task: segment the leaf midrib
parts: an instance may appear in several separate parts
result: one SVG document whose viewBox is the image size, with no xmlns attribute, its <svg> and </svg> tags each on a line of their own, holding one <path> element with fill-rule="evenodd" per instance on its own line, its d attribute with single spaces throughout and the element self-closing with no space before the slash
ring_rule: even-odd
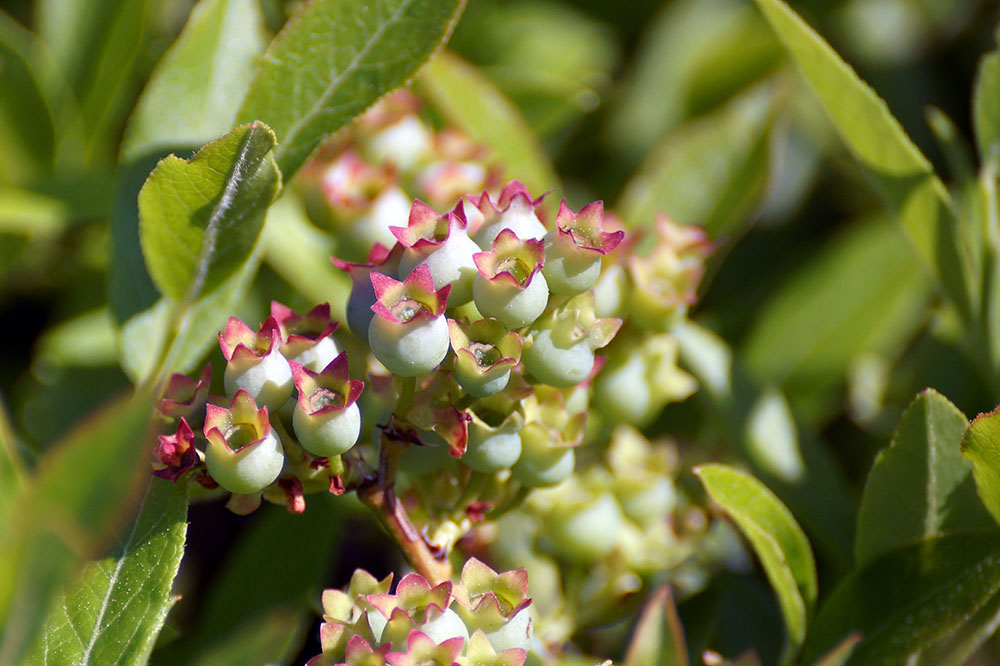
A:
<svg viewBox="0 0 1000 666">
<path fill-rule="evenodd" d="M 128 536 L 122 547 L 122 550 L 108 583 L 105 594 L 95 620 L 93 631 L 81 657 L 81 665 L 90 664 L 91 655 L 99 637 L 101 625 L 110 603 L 119 576 L 128 556 L 148 497 L 151 486 L 148 486 L 136 513 L 136 517 Z"/>
<path fill-rule="evenodd" d="M 411 6 L 414 0 L 403 0 L 392 14 L 375 32 L 344 70 L 331 81 L 324 91 L 313 103 L 305 114 L 291 126 L 276 151 L 276 159 L 280 164 L 287 152 L 293 149 L 298 149 L 295 145 L 296 137 L 313 119 L 319 115 L 345 78 L 357 70 L 363 59 L 368 56 L 390 27 L 398 23 L 400 14 Z M 286 152 L 284 146 L 291 146 Z"/>
</svg>

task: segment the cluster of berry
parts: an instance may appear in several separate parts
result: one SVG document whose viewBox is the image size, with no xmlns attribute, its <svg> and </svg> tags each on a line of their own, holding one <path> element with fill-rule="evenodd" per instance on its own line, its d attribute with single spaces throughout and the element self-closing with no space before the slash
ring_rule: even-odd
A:
<svg viewBox="0 0 1000 666">
<path fill-rule="evenodd" d="M 447 581 L 434 586 L 419 574 L 409 574 L 400 580 L 394 593 L 389 594 L 392 574 L 380 581 L 361 569 L 354 572 L 347 592 L 329 588 L 322 597 L 324 621 L 320 628 L 322 653 L 309 661 L 307 666 L 328 666 L 339 662 L 352 666 L 415 665 L 439 666 L 468 665 L 497 666 L 523 666 L 532 636 L 532 622 L 529 614 L 528 577 L 523 568 L 500 574 L 473 557 L 464 566 L 459 584 Z"/>
</svg>

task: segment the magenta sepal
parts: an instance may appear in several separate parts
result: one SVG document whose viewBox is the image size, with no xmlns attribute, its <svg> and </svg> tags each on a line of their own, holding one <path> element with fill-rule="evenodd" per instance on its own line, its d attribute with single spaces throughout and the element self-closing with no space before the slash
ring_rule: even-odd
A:
<svg viewBox="0 0 1000 666">
<path fill-rule="evenodd" d="M 196 449 L 194 445 L 194 433 L 184 417 L 181 417 L 176 433 L 172 435 L 159 435 L 155 453 L 158 459 L 166 467 L 152 471 L 155 476 L 175 482 L 188 470 L 194 467 L 199 461 Z"/>
<path fill-rule="evenodd" d="M 419 317 L 436 317 L 442 314 L 445 310 L 451 286 L 447 285 L 436 291 L 429 267 L 419 264 L 402 283 L 378 271 L 372 271 L 370 277 L 377 301 L 370 307 L 376 315 L 396 323 L 405 324 Z"/>
</svg>

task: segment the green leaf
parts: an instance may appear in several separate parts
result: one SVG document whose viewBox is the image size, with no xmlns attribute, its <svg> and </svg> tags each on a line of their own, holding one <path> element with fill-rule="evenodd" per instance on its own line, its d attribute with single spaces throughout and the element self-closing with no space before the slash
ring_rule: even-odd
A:
<svg viewBox="0 0 1000 666">
<path fill-rule="evenodd" d="M 130 119 L 121 153 L 122 162 L 129 162 L 149 152 L 182 145 L 202 145 L 232 128 L 240 102 L 248 90 L 259 54 L 263 51 L 263 20 L 257 0 L 202 0 L 194 8 L 180 36 L 157 65 Z"/>
<path fill-rule="evenodd" d="M 143 469 L 149 452 L 148 426 L 152 413 L 152 399 L 148 396 L 140 396 L 130 400 L 119 402 L 72 432 L 40 461 L 34 478 L 21 492 L 11 521 L 0 536 L 4 546 L 0 553 L 0 665 L 20 664 L 26 651 L 34 642 L 52 600 L 69 574 L 77 557 L 91 557 L 105 548 L 112 530 L 126 518 L 141 482 L 149 476 Z"/>
<path fill-rule="evenodd" d="M 630 226 L 651 224 L 656 212 L 666 212 L 676 223 L 701 223 L 712 237 L 734 233 L 752 213 L 764 194 L 768 170 L 768 142 L 772 122 L 774 95 L 770 86 L 763 86 L 741 95 L 710 116 L 692 121 L 668 134 L 652 151 L 626 186 L 616 207 Z"/>
<path fill-rule="evenodd" d="M 262 228 L 266 211 L 280 188 L 280 175 L 271 153 L 276 144 L 275 136 L 264 124 L 256 123 L 238 128 L 202 148 L 190 161 L 170 155 L 160 162 L 139 193 L 139 231 L 143 251 L 151 276 L 163 294 L 177 301 L 193 301 L 203 294 L 213 292 L 246 262 Z"/>
<path fill-rule="evenodd" d="M 890 210 L 899 218 L 921 257 L 934 273 L 959 310 L 968 318 L 978 299 L 974 293 L 975 278 L 968 274 L 964 248 L 959 243 L 956 223 L 950 209 L 950 197 L 927 160 L 908 138 L 885 104 L 817 34 L 781 0 L 755 0 L 814 90 L 842 138 L 855 157 L 866 169 Z"/>
<path fill-rule="evenodd" d="M 668 585 L 664 585 L 657 589 L 647 602 L 640 616 L 624 660 L 624 666 L 688 666 L 689 662 L 683 629 Z"/>
<path fill-rule="evenodd" d="M 305 627 L 314 619 L 307 600 L 314 598 L 335 565 L 342 543 L 343 499 L 325 495 L 309 495 L 307 510 L 303 515 L 291 515 L 282 507 L 265 505 L 253 526 L 234 546 L 223 569 L 206 590 L 191 632 L 153 655 L 155 664 L 240 664 L 243 657 L 257 663 L 289 662 L 295 653 L 288 654 L 289 644 L 294 651 Z M 262 576 L 260 572 L 282 572 L 274 576 Z M 256 653 L 248 656 L 245 650 L 252 645 Z"/>
<path fill-rule="evenodd" d="M 20 182 L 51 169 L 55 148 L 54 128 L 50 110 L 37 80 L 32 56 L 35 50 L 34 36 L 0 10 L 0 153 L 5 157 L 0 162 L 0 182 Z"/>
<path fill-rule="evenodd" d="M 985 55 L 980 61 L 976 76 L 973 95 L 973 122 L 980 159 L 984 162 L 1000 158 L 1000 154 L 995 153 L 1000 136 L 1000 50 L 994 50 Z"/>
<path fill-rule="evenodd" d="M 322 141 L 387 92 L 405 83 L 450 34 L 464 6 L 464 0 L 375 0 L 367 2 L 352 2 L 348 0 L 317 0 L 302 5 L 268 48 L 256 77 L 238 115 L 239 122 L 263 121 L 273 128 L 280 142 L 275 157 L 286 180 L 290 179 Z"/>
<path fill-rule="evenodd" d="M 992 636 L 1000 625 L 1000 594 L 997 594 L 984 606 L 954 632 L 939 643 L 922 651 L 916 666 L 962 666 L 967 663 L 974 652 L 988 639 Z"/>
<path fill-rule="evenodd" d="M 460 128 L 474 140 L 488 147 L 492 158 L 504 166 L 507 178 L 521 180 L 533 194 L 559 188 L 559 179 L 537 139 L 518 109 L 486 78 L 474 67 L 449 51 L 441 51 L 421 71 L 418 81 L 433 107 L 451 124 Z"/>
<path fill-rule="evenodd" d="M 917 396 L 903 415 L 890 445 L 878 454 L 869 474 L 858 516 L 855 550 L 857 562 L 862 565 L 895 548 L 924 539 L 962 530 L 990 527 L 993 523 L 976 495 L 969 462 L 962 457 L 960 445 L 968 426 L 968 419 L 947 399 L 930 388 Z"/>
<path fill-rule="evenodd" d="M 694 469 L 711 498 L 725 510 L 751 543 L 779 600 L 792 650 L 803 643 L 806 633 L 807 619 L 816 601 L 817 587 L 815 565 L 808 540 L 789 511 L 774 494 L 752 476 L 724 465 L 706 464 Z"/>
<path fill-rule="evenodd" d="M 635 64 L 611 101 L 609 135 L 614 148 L 637 158 L 645 157 L 650 146 L 687 119 L 692 112 L 696 97 L 712 97 L 722 101 L 775 65 L 782 51 L 766 24 L 749 4 L 735 0 L 684 0 L 666 4 L 648 27 L 634 57 Z"/>
<path fill-rule="evenodd" d="M 922 323 L 929 294 L 921 267 L 889 221 L 874 219 L 857 224 L 841 237 L 827 244 L 787 281 L 785 286 L 762 309 L 744 344 L 743 357 L 750 373 L 760 380 L 791 384 L 813 390 L 817 384 L 842 380 L 851 361 L 863 352 L 877 352 L 893 356 Z"/>
<path fill-rule="evenodd" d="M 171 339 L 168 334 L 171 329 L 171 318 L 174 313 L 170 299 L 163 298 L 149 309 L 130 318 L 120 329 L 119 354 L 123 369 L 130 378 L 137 383 L 150 377 L 163 359 L 161 370 L 168 372 L 188 373 L 196 369 L 205 355 L 217 341 L 216 333 L 220 330 L 242 301 L 259 267 L 262 242 L 258 243 L 247 262 L 219 288 L 194 302 L 176 323 L 176 335 Z"/>
<path fill-rule="evenodd" d="M 32 664 L 145 664 L 174 599 L 170 596 L 171 586 L 179 567 L 185 541 L 187 504 L 186 485 L 153 478 L 140 504 L 139 513 L 123 532 L 113 552 L 100 560 L 89 562 L 62 594 L 48 619 L 43 634 L 26 663 Z"/>
<path fill-rule="evenodd" d="M 70 163 L 89 162 L 92 158 L 109 159 L 113 157 L 113 135 L 118 132 L 136 83 L 134 71 L 137 57 L 146 41 L 147 0 L 40 0 L 37 9 L 38 33 L 50 50 L 63 77 L 72 87 L 80 114 L 74 127 L 68 129 L 70 136 L 60 148 L 62 159 Z"/>
<path fill-rule="evenodd" d="M 1000 532 L 992 530 L 988 532 L 964 533 L 937 537 L 892 551 L 849 576 L 834 590 L 813 621 L 802 654 L 802 663 L 811 663 L 851 633 L 858 633 L 864 638 L 856 647 L 848 663 L 863 666 L 888 666 L 904 663 L 910 655 L 940 640 L 990 601 L 1000 588 Z"/>
<path fill-rule="evenodd" d="M 979 415 L 973 420 L 966 433 L 961 445 L 963 455 L 970 461 L 978 495 L 995 520 L 1000 521 L 1000 407 L 991 412 Z"/>
</svg>

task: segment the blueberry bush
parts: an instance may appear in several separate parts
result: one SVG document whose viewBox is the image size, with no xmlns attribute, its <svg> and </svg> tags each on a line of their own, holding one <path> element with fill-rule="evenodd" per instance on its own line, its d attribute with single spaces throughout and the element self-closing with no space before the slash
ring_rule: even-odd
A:
<svg viewBox="0 0 1000 666">
<path fill-rule="evenodd" d="M 470 0 L 19 0 L 0 10 L 0 306 L 6 326 L 0 384 L 0 664 L 289 664 L 367 666 L 999 664 L 1000 600 L 1000 51 L 994 33 L 1000 11 L 976 0 L 682 0 L 636 3 Z"/>
</svg>

